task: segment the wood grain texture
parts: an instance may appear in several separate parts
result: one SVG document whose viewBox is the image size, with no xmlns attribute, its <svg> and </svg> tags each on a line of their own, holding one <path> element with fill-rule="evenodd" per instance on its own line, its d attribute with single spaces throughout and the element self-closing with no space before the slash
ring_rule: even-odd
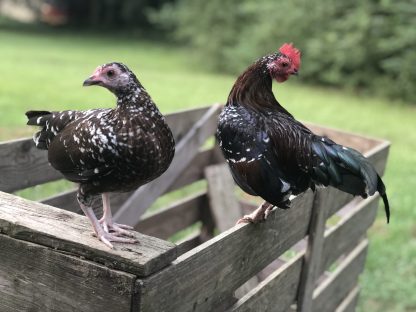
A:
<svg viewBox="0 0 416 312">
<path fill-rule="evenodd" d="M 379 196 L 375 196 L 361 201 L 354 206 L 348 207 L 349 209 L 335 226 L 329 229 L 325 233 L 325 239 L 323 247 L 323 253 L 325 256 L 323 257 L 318 270 L 321 273 L 328 269 L 330 265 L 344 253 L 351 251 L 357 243 L 361 237 L 363 237 L 368 229 L 373 223 L 376 217 L 379 199 Z"/>
<path fill-rule="evenodd" d="M 359 295 L 359 288 L 357 285 L 355 288 L 351 290 L 349 294 L 345 298 L 337 308 L 335 312 L 355 312 L 355 309 L 358 301 Z"/>
<path fill-rule="evenodd" d="M 138 286 L 141 290 L 141 299 L 139 303 L 141 311 L 175 312 L 198 311 L 215 311 L 216 306 L 223 305 L 225 300 L 229 300 L 230 296 L 235 290 L 291 246 L 306 235 L 311 210 L 313 195 L 310 191 L 293 199 L 292 208 L 288 210 L 277 210 L 271 213 L 266 222 L 258 225 L 249 224 L 239 225 L 219 235 L 179 257 L 170 266 L 155 274 L 143 280 Z"/>
<path fill-rule="evenodd" d="M 205 168 L 205 175 L 208 185 L 208 195 L 210 206 L 216 227 L 221 232 L 222 232 L 233 227 L 240 218 L 241 216 L 240 205 L 235 195 L 235 183 L 232 177 L 227 164 L 223 164 L 219 165 L 214 165 Z"/>
<path fill-rule="evenodd" d="M 75 188 L 74 190 L 72 190 L 60 193 L 40 201 L 42 203 L 47 205 L 52 206 L 80 214 L 83 214 L 76 199 L 76 194 L 77 192 Z"/>
<path fill-rule="evenodd" d="M 334 311 L 336 308 L 356 285 L 360 274 L 363 271 L 367 252 L 368 241 L 365 239 L 344 259 L 333 273 L 322 283 L 318 286 L 314 293 L 313 310 L 318 312 L 327 311 Z"/>
<path fill-rule="evenodd" d="M 87 218 L 79 215 L 49 206 L 29 201 L 0 191 L 0 233 L 19 239 L 32 242 L 67 252 L 77 256 L 81 256 L 110 267 L 141 276 L 146 276 L 157 271 L 170 263 L 176 256 L 176 246 L 171 243 L 135 232 L 135 236 L 141 244 L 115 244 L 115 249 L 110 249 L 92 235 L 92 228 Z"/>
<path fill-rule="evenodd" d="M 135 227 L 136 230 L 144 234 L 164 239 L 168 238 L 177 232 L 201 220 L 201 209 L 208 209 L 208 201 L 206 192 L 203 191 L 172 204 L 168 207 L 151 214 L 143 218 Z"/>
<path fill-rule="evenodd" d="M 236 303 L 228 312 L 258 312 L 256 311 L 269 312 L 298 311 L 296 307 L 294 309 L 302 266 L 302 262 L 305 251 L 305 249 L 264 280 L 254 289 Z M 364 266 L 366 254 L 366 250 L 368 243 L 364 240 L 346 257 L 335 271 L 315 290 L 312 305 L 314 311 L 334 311 L 338 304 L 348 297 L 348 292 L 353 288 L 357 281 L 359 275 L 362 271 Z"/>
<path fill-rule="evenodd" d="M 0 170 L 1 174 L 0 179 L 0 191 L 10 192 L 47 182 L 57 180 L 63 178 L 61 174 L 52 168 L 47 161 L 47 152 L 36 148 L 32 139 L 21 139 L 19 140 L 11 141 L 0 144 Z"/>
<path fill-rule="evenodd" d="M 0 177 L 0 191 L 11 192 L 40 184 L 57 180 L 63 177 L 60 173 L 52 168 L 47 161 L 47 151 L 37 149 L 34 144 L 32 138 L 27 138 L 18 140 L 6 142 L 0 144 L 0 172 L 2 173 Z M 200 108 L 178 112 L 166 115 L 166 120 L 170 127 L 177 143 L 181 139 L 197 120 L 199 120 L 210 107 Z M 34 126 L 34 132 L 36 131 Z"/>
<path fill-rule="evenodd" d="M 315 196 L 312 210 L 311 221 L 308 233 L 308 239 L 301 276 L 299 283 L 298 300 L 297 300 L 300 311 L 304 312 L 308 312 L 312 311 L 312 303 L 313 291 L 315 287 L 315 283 L 320 274 L 318 270 L 321 262 L 322 253 L 324 242 L 324 234 L 327 217 L 327 213 L 329 208 L 325 201 L 325 190 L 319 189 L 315 192 Z"/>
<path fill-rule="evenodd" d="M 229 311 L 250 312 L 263 311 L 267 312 L 284 311 L 290 311 L 290 305 L 294 303 L 298 292 L 298 285 L 302 267 L 303 257 L 306 251 L 306 244 L 297 244 L 301 247 L 296 256 L 284 264 L 271 274 L 254 289 L 238 301 Z M 369 198 L 362 201 L 355 206 L 350 208 L 348 213 L 344 213 L 340 221 L 333 227 L 325 230 L 323 248 L 321 257 L 322 261 L 317 270 L 317 275 L 322 274 L 328 266 L 343 255 L 349 253 L 359 244 L 361 239 L 373 222 L 377 208 L 378 198 Z"/>
<path fill-rule="evenodd" d="M 43 246 L 19 240 L 0 234 L 0 247 L 1 251 L 0 264 L 0 311 L 4 312 L 39 311 L 59 312 L 80 311 L 88 312 L 111 311 L 130 312 L 136 277 L 134 275 L 110 269 L 104 266 L 69 255 L 63 254 L 56 250 Z"/>
<path fill-rule="evenodd" d="M 281 266 L 281 267 L 271 274 L 255 288 L 237 302 L 228 312 L 256 312 L 260 311 L 265 312 L 285 312 L 296 299 L 303 260 L 304 252 L 302 252 Z"/>
<path fill-rule="evenodd" d="M 179 142 L 177 142 L 175 155 L 172 163 L 165 173 L 155 180 L 143 186 L 134 193 L 122 206 L 114 215 L 114 219 L 121 223 L 132 225 L 137 224 L 146 209 L 161 195 L 167 190 L 190 163 L 198 152 L 201 146 L 208 138 L 214 134 L 216 128 L 217 120 L 220 109 L 220 105 L 214 105 L 208 109 L 206 113 L 199 119 Z"/>
<path fill-rule="evenodd" d="M 172 184 L 166 191 L 167 192 L 175 191 L 180 188 L 200 180 L 205 179 L 204 172 L 204 168 L 211 165 L 222 163 L 226 160 L 218 156 L 219 151 L 220 152 L 219 148 L 216 144 L 215 146 L 207 150 L 203 150 L 198 152 L 198 153 L 190 163 L 175 180 Z"/>
<path fill-rule="evenodd" d="M 178 256 L 179 256 L 187 252 L 201 244 L 201 239 L 200 235 L 201 235 L 199 231 L 195 232 L 188 235 L 182 239 L 180 241 L 176 242 L 178 251 Z"/>
</svg>

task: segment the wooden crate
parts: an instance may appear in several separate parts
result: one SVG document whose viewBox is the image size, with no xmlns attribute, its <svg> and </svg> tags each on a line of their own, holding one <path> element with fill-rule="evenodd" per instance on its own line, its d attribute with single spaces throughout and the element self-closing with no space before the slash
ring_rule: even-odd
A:
<svg viewBox="0 0 416 312">
<path fill-rule="evenodd" d="M 263 224 L 233 226 L 236 218 L 255 206 L 235 198 L 234 185 L 217 147 L 204 148 L 204 144 L 214 133 L 220 105 L 171 114 L 167 118 L 176 138 L 177 150 L 173 164 L 163 176 L 135 192 L 111 195 L 112 209 L 118 221 L 134 225 L 138 232 L 139 245 L 115 244 L 116 249 L 110 250 L 92 236 L 92 230 L 86 218 L 80 214 L 73 190 L 36 202 L 23 199 L 10 193 L 26 188 L 61 179 L 61 175 L 48 165 L 45 151 L 36 150 L 30 138 L 0 144 L 0 221 L 0 311 L 138 311 L 142 312 L 237 311 L 353 311 L 359 294 L 358 278 L 364 267 L 368 243 L 365 233 L 374 221 L 378 205 L 378 195 L 362 200 L 330 188 L 309 192 L 295 198 L 290 210 L 275 210 Z M 313 130 L 361 151 L 371 160 L 381 175 L 384 171 L 390 143 L 314 125 L 309 125 Z M 161 196 L 187 188 L 198 181 L 208 181 L 192 188 L 198 190 L 159 210 L 143 216 L 145 210 Z M 166 240 L 184 229 L 190 229 L 175 244 Z"/>
</svg>

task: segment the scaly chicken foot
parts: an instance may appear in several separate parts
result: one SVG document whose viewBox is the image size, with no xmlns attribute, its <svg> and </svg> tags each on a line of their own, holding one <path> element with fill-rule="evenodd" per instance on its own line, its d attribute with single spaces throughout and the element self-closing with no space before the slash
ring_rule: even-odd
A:
<svg viewBox="0 0 416 312">
<path fill-rule="evenodd" d="M 103 207 L 103 214 L 102 218 L 97 221 L 102 225 L 104 232 L 109 233 L 110 233 L 115 236 L 123 236 L 134 237 L 133 233 L 126 230 L 133 230 L 133 227 L 128 225 L 120 224 L 113 222 L 113 220 L 110 206 L 110 202 L 108 193 L 103 193 L 102 195 Z"/>
<path fill-rule="evenodd" d="M 124 234 L 119 231 L 112 233 L 104 230 L 104 225 L 102 226 L 100 222 L 97 218 L 92 208 L 84 205 L 80 201 L 80 206 L 84 213 L 87 217 L 93 227 L 95 234 L 99 240 L 103 242 L 107 246 L 112 249 L 115 247 L 110 243 L 112 242 L 129 243 L 133 244 L 138 242 L 136 239 L 124 237 L 119 237 Z M 115 227 L 113 222 L 109 228 L 108 223 L 108 211 L 103 219 L 104 219 L 107 229 L 107 230 L 116 228 Z M 110 218 L 112 223 L 111 213 L 110 211 Z M 127 231 L 125 231 L 131 235 L 133 234 Z M 106 204 L 107 208 L 110 207 Z M 124 231 L 126 230 L 121 230 Z"/>
<path fill-rule="evenodd" d="M 266 220 L 269 215 L 273 211 L 274 207 L 273 205 L 265 201 L 264 203 L 250 214 L 244 216 L 238 220 L 236 224 L 251 223 L 258 223 Z"/>
</svg>

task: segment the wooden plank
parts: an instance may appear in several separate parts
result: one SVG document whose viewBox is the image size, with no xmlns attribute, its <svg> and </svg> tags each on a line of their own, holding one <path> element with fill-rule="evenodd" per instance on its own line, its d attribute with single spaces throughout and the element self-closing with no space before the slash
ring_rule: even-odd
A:
<svg viewBox="0 0 416 312">
<path fill-rule="evenodd" d="M 389 152 L 390 148 L 390 143 L 388 142 L 383 142 L 378 145 L 367 152 L 364 153 L 364 157 L 365 155 L 371 162 L 380 176 L 383 176 L 385 170 Z"/>
<path fill-rule="evenodd" d="M 166 115 L 166 121 L 171 129 L 174 135 L 175 141 L 178 142 L 187 135 L 189 131 L 194 125 L 199 120 L 214 106 L 220 106 L 217 104 L 213 104 L 213 105 L 191 109 L 186 109 L 171 113 Z"/>
<path fill-rule="evenodd" d="M 287 311 L 288 307 L 296 300 L 304 253 L 303 251 L 284 264 L 264 280 L 255 288 L 237 302 L 233 307 L 228 310 L 230 312 L 255 312 L 259 311 L 266 312 L 282 312 Z"/>
<path fill-rule="evenodd" d="M 255 275 L 247 281 L 237 289 L 235 290 L 234 295 L 235 298 L 238 299 L 242 298 L 244 296 L 253 289 L 259 284 L 259 279 L 257 275 Z"/>
<path fill-rule="evenodd" d="M 347 296 L 336 309 L 335 312 L 355 312 L 355 309 L 358 301 L 359 295 L 359 287 L 357 286 L 352 290 L 351 290 L 349 294 Z"/>
<path fill-rule="evenodd" d="M 201 240 L 200 233 L 198 230 L 198 232 L 192 233 L 181 240 L 182 241 L 177 242 L 178 250 L 178 256 L 179 256 L 187 252 L 201 244 Z"/>
<path fill-rule="evenodd" d="M 130 312 L 130 308 L 136 279 L 134 275 L 110 269 L 92 262 L 68 255 L 63 254 L 53 249 L 28 242 L 18 240 L 0 233 L 0 243 L 2 256 L 0 258 L 0 311 L 5 312 L 38 311 L 64 312 L 75 311 L 91 312 L 96 311 L 121 311 Z"/>
<path fill-rule="evenodd" d="M 40 201 L 42 203 L 47 205 L 52 206 L 83 215 L 83 213 L 79 206 L 78 201 L 77 203 L 76 196 L 77 190 L 70 190 L 72 191 L 63 192 Z M 111 197 L 110 195 L 110 199 L 112 199 Z"/>
<path fill-rule="evenodd" d="M 47 152 L 43 150 L 38 150 L 35 146 L 31 138 L 17 140 L 6 142 L 0 144 L 0 171 L 2 174 L 0 177 L 0 191 L 11 192 L 40 184 L 57 180 L 62 178 L 62 175 L 51 167 L 47 160 Z M 166 115 L 166 120 L 173 132 L 176 142 L 185 135 L 187 131 L 191 128 L 196 121 L 202 117 L 209 107 L 204 107 L 190 110 L 178 112 Z"/>
<path fill-rule="evenodd" d="M 301 273 L 303 257 L 307 247 L 303 244 L 296 244 L 303 247 L 300 249 L 292 247 L 291 249 L 298 249 L 297 255 L 273 272 L 254 289 L 236 303 L 229 311 L 248 311 L 252 312 L 261 311 L 287 311 L 292 303 L 294 303 L 298 292 L 298 283 Z M 343 215 L 342 219 L 332 228 L 327 229 L 324 236 L 325 238 L 322 254 L 322 263 L 318 268 L 318 275 L 322 274 L 326 268 L 343 254 L 350 252 L 355 248 L 360 240 L 365 234 L 367 229 L 372 223 L 374 219 L 377 206 L 378 198 L 369 198 L 362 201 L 353 209 Z M 276 296 L 276 290 L 279 290 L 279 296 Z"/>
<path fill-rule="evenodd" d="M 115 244 L 116 249 L 110 249 L 92 235 L 92 228 L 87 218 L 79 215 L 49 206 L 29 201 L 10 194 L 0 192 L 0 232 L 15 238 L 32 242 L 67 252 L 74 255 L 84 257 L 112 268 L 118 269 L 141 276 L 146 276 L 171 263 L 176 257 L 176 246 L 171 243 L 135 232 L 135 237 L 141 244 Z"/>
<path fill-rule="evenodd" d="M 228 300 L 233 292 L 246 281 L 306 235 L 309 223 L 313 198 L 313 192 L 306 192 L 293 200 L 291 209 L 273 211 L 266 222 L 257 225 L 249 224 L 238 225 L 179 257 L 168 267 L 157 273 L 142 280 L 139 286 L 141 299 L 139 303 L 141 311 L 182 311 L 212 311 L 213 307 L 224 304 L 224 300 Z"/>
<path fill-rule="evenodd" d="M 219 165 L 215 165 L 205 168 L 205 174 L 208 185 L 208 196 L 212 213 L 216 227 L 220 232 L 222 232 L 234 226 L 241 216 L 240 207 L 239 203 L 235 195 L 235 184 L 230 172 L 227 164 L 223 164 Z"/>
<path fill-rule="evenodd" d="M 312 301 L 313 291 L 315 287 L 315 283 L 319 275 L 318 271 L 321 260 L 324 241 L 324 234 L 327 215 L 329 207 L 326 203 L 326 192 L 322 189 L 318 189 L 315 194 L 314 203 L 313 202 L 311 221 L 308 233 L 308 238 L 306 251 L 304 259 L 304 263 L 300 280 L 298 299 L 299 311 L 306 312 L 312 311 Z"/>
<path fill-rule="evenodd" d="M 122 206 L 114 215 L 115 220 L 121 223 L 133 225 L 137 224 L 146 209 L 162 194 L 166 191 L 190 163 L 198 152 L 201 146 L 209 136 L 213 135 L 215 131 L 220 107 L 219 105 L 214 105 L 203 115 L 177 144 L 174 158 L 171 165 L 164 174 L 155 180 L 143 186 L 134 193 Z"/>
<path fill-rule="evenodd" d="M 312 310 L 312 297 L 316 280 L 323 271 L 344 252 L 351 250 L 354 246 L 354 244 L 366 231 L 374 221 L 376 214 L 378 199 L 378 195 L 368 199 L 357 202 L 355 206 L 350 207 L 348 214 L 344 216 L 343 222 L 339 222 L 334 228 L 327 232 L 328 239 L 324 240 L 323 236 L 325 227 L 326 215 L 330 207 L 327 197 L 331 195 L 320 188 L 316 194 L 312 216 L 311 229 L 308 241 L 308 247 L 306 251 L 302 277 L 300 281 L 298 301 L 300 311 L 307 312 Z M 326 256 L 322 260 L 322 254 Z M 326 248 L 325 252 L 321 252 Z"/>
<path fill-rule="evenodd" d="M 353 288 L 354 288 L 357 283 L 359 275 L 363 271 L 367 252 L 368 241 L 365 239 L 348 255 L 331 275 L 322 283 L 317 287 L 314 293 L 313 310 L 318 312 L 325 311 L 334 311 L 336 308 Z"/>
<path fill-rule="evenodd" d="M 321 273 L 327 269 L 342 254 L 348 252 L 353 249 L 359 239 L 364 236 L 367 230 L 373 223 L 376 217 L 379 199 L 379 195 L 360 201 L 357 205 L 352 207 L 335 226 L 329 229 L 325 233 L 325 239 L 323 247 L 323 253 L 325 256 L 323 257 L 319 267 L 319 272 Z"/>
<path fill-rule="evenodd" d="M 168 188 L 166 192 L 170 192 L 178 189 L 192 183 L 205 178 L 204 173 L 204 168 L 210 165 L 218 164 L 224 162 L 224 159 L 218 156 L 219 148 L 216 144 L 213 148 L 199 152 L 196 156 L 191 162 L 177 178 L 172 185 Z"/>
<path fill-rule="evenodd" d="M 2 173 L 0 177 L 0 191 L 10 192 L 47 182 L 57 180 L 63 178 L 61 174 L 52 168 L 47 161 L 47 152 L 43 150 L 38 150 L 35 146 L 32 139 L 21 139 L 19 140 L 11 141 L 0 144 L 0 171 Z"/>
<path fill-rule="evenodd" d="M 208 201 L 206 192 L 204 191 L 183 199 L 175 203 L 164 209 L 158 211 L 142 219 L 135 227 L 136 230 L 144 234 L 156 237 L 163 239 L 167 239 L 178 231 L 183 229 L 201 220 L 201 209 L 208 208 Z"/>
</svg>

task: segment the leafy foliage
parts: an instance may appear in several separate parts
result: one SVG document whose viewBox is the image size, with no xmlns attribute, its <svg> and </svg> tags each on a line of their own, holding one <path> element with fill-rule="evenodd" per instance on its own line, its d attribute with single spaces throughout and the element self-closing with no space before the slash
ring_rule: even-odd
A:
<svg viewBox="0 0 416 312">
<path fill-rule="evenodd" d="M 233 0 L 227 1 L 179 0 L 164 7 L 157 15 L 153 15 L 153 21 L 172 29 L 177 38 L 191 44 L 206 63 L 214 69 L 236 73 L 252 62 L 254 55 L 258 57 L 275 50 L 284 42 L 294 42 L 303 52 L 303 58 L 305 65 L 301 70 L 302 79 L 312 83 L 366 90 L 403 99 L 416 104 L 416 90 L 414 84 L 416 77 L 416 28 L 413 23 L 416 18 L 416 2 L 403 0 L 361 0 L 345 1 L 323 0 L 284 0 L 280 1 L 266 0 Z"/>
</svg>

